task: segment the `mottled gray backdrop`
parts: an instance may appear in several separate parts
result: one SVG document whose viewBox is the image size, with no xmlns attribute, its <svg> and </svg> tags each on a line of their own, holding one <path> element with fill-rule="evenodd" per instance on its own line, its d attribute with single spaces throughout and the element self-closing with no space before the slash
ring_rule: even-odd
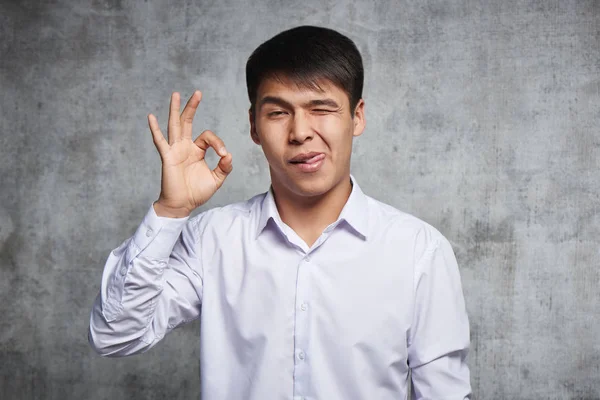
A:
<svg viewBox="0 0 600 400">
<path fill-rule="evenodd" d="M 223 137 L 234 158 L 234 172 L 209 206 L 241 200 L 268 189 L 268 170 L 260 149 L 249 139 L 244 64 L 253 48 L 280 31 L 303 23 L 329 26 L 352 37 L 362 52 L 366 69 L 365 91 L 367 130 L 355 143 L 352 171 L 366 193 L 436 225 L 453 243 L 461 269 L 472 332 L 471 370 L 474 393 L 478 399 L 600 399 L 600 74 L 600 1 L 351 1 L 315 0 L 288 2 L 279 0 L 227 1 L 54 1 L 2 1 L 0 8 L 0 399 L 194 399 L 199 397 L 198 323 L 176 330 L 148 354 L 122 359 L 103 359 L 91 352 L 86 337 L 90 307 L 99 288 L 103 264 L 110 250 L 131 235 L 160 190 L 160 162 L 146 124 L 146 113 L 154 112 L 165 126 L 170 92 L 178 90 L 187 98 L 197 87 L 204 92 L 195 132 L 210 128 Z"/>
</svg>

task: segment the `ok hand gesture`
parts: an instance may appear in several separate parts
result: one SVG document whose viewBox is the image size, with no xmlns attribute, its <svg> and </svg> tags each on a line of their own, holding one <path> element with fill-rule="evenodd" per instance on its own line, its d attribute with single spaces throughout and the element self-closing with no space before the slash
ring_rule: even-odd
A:
<svg viewBox="0 0 600 400">
<path fill-rule="evenodd" d="M 202 97 L 201 91 L 195 91 L 191 97 L 180 116 L 180 95 L 176 91 L 171 97 L 168 127 L 168 143 L 159 127 L 157 119 L 152 113 L 148 115 L 149 126 L 153 136 L 153 140 L 162 160 L 162 175 L 161 192 L 158 200 L 154 204 L 155 212 L 160 216 L 179 218 L 188 216 L 194 209 L 207 202 L 222 185 L 225 179 L 232 169 L 232 156 L 227 151 L 222 140 L 209 130 L 203 131 L 198 138 L 192 141 L 192 121 Z M 212 171 L 205 162 L 205 154 L 210 146 L 221 156 L 218 164 Z"/>
</svg>

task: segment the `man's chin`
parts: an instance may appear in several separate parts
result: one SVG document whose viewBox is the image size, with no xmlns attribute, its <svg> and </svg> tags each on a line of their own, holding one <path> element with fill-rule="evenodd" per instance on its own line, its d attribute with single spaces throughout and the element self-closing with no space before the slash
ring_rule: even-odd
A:
<svg viewBox="0 0 600 400">
<path fill-rule="evenodd" d="M 296 174 L 292 174 L 291 176 L 287 176 L 280 182 L 281 186 L 285 186 L 285 190 L 296 196 L 308 198 L 313 198 L 325 195 L 335 188 L 335 179 L 331 176 L 327 174 L 303 174 L 299 176 Z"/>
</svg>

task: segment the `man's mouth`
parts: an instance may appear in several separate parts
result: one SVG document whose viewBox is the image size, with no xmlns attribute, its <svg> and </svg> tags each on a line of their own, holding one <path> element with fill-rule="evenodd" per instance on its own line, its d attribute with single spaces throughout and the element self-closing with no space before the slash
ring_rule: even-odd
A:
<svg viewBox="0 0 600 400">
<path fill-rule="evenodd" d="M 326 157 L 324 153 L 311 152 L 309 153 L 303 153 L 296 156 L 292 158 L 289 162 L 293 164 L 312 164 L 318 162 Z"/>
</svg>

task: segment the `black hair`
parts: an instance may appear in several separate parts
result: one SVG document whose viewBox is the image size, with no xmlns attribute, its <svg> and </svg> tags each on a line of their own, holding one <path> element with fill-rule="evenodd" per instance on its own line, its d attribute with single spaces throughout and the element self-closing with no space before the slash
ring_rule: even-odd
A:
<svg viewBox="0 0 600 400">
<path fill-rule="evenodd" d="M 258 88 L 263 81 L 267 79 L 283 80 L 287 78 L 299 87 L 315 90 L 320 90 L 319 81 L 329 81 L 344 91 L 348 95 L 352 116 L 355 108 L 362 96 L 364 73 L 361 55 L 353 41 L 339 32 L 327 28 L 312 26 L 300 26 L 280 33 L 260 45 L 250 56 L 246 65 L 246 80 L 249 98 L 251 105 L 250 111 L 254 114 Z"/>
</svg>

